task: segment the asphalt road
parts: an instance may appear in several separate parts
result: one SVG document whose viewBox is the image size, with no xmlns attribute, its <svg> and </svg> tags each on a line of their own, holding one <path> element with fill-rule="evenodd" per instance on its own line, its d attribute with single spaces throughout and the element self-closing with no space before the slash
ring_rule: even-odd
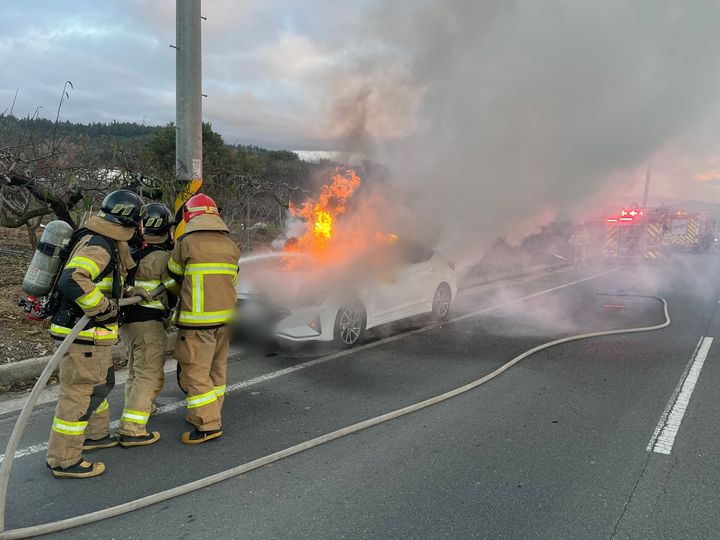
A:
<svg viewBox="0 0 720 540">
<path fill-rule="evenodd" d="M 475 315 L 387 342 L 383 339 L 423 328 L 430 322 L 422 317 L 370 335 L 371 347 L 335 358 L 330 350 L 307 350 L 270 357 L 243 355 L 229 363 L 229 384 L 251 380 L 227 395 L 224 416 L 225 435 L 217 441 L 189 449 L 180 444 L 179 435 L 186 427 L 179 407 L 151 419 L 164 438 L 154 446 L 129 450 L 114 448 L 95 453 L 109 468 L 104 476 L 84 481 L 54 480 L 45 468 L 41 444 L 45 441 L 54 405 L 38 406 L 21 446 L 31 450 L 16 461 L 9 492 L 7 527 L 14 528 L 60 519 L 111 506 L 210 475 L 353 423 L 420 401 L 480 378 L 527 349 L 558 337 L 600 330 L 657 324 L 664 320 L 660 302 L 646 298 L 598 296 L 594 293 L 635 285 L 629 292 L 663 295 L 669 303 L 672 325 L 663 331 L 600 338 L 563 345 L 528 358 L 489 383 L 452 400 L 335 441 L 223 483 L 130 514 L 54 535 L 59 538 L 554 538 L 717 538 L 719 534 L 718 491 L 720 487 L 720 417 L 716 389 L 720 381 L 720 343 L 710 344 L 702 370 L 688 369 L 701 337 L 719 337 L 717 261 L 713 256 L 686 255 L 653 269 L 622 269 L 521 301 L 512 300 L 574 282 L 606 269 L 592 268 L 494 284 L 465 292 L 456 302 L 452 316 Z M 677 423 L 678 411 L 683 411 L 669 455 L 653 452 L 651 442 L 658 426 Z M 161 400 L 170 410 L 182 396 L 170 379 Z M 0 416 L 0 446 L 6 443 L 15 414 Z M 120 388 L 109 399 L 114 418 L 122 408 Z M 504 307 L 476 314 L 498 304 Z M 665 410 L 671 418 L 661 423 Z"/>
</svg>

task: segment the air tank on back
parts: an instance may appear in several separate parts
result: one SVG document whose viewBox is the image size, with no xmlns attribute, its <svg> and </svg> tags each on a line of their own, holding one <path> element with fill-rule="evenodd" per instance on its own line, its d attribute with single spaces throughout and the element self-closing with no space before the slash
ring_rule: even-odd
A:
<svg viewBox="0 0 720 540">
<path fill-rule="evenodd" d="M 61 265 L 60 254 L 62 248 L 66 246 L 72 236 L 73 230 L 69 224 L 60 220 L 56 220 L 47 224 L 42 235 L 22 283 L 22 289 L 26 294 L 38 297 L 48 295 L 53 285 Z"/>
</svg>

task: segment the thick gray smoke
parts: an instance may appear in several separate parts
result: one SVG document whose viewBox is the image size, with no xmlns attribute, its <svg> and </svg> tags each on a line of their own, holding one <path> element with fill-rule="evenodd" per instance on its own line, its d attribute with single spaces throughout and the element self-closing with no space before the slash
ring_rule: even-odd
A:
<svg viewBox="0 0 720 540">
<path fill-rule="evenodd" d="M 294 65 L 317 65 L 301 81 L 323 99 L 315 122 L 306 122 L 315 139 L 335 142 L 332 147 L 388 165 L 393 188 L 377 182 L 370 192 L 358 193 L 351 211 L 336 222 L 341 226 L 397 233 L 401 241 L 440 238 L 440 251 L 467 267 L 481 258 L 498 237 L 519 240 L 560 216 L 577 217 L 602 195 L 617 193 L 635 199 L 642 195 L 628 188 L 629 180 L 643 174 L 649 160 L 671 146 L 679 162 L 693 155 L 686 135 L 708 133 L 707 125 L 719 125 L 720 34 L 715 26 L 720 17 L 720 4 L 716 0 L 681 2 L 666 0 L 483 0 L 369 0 L 351 5 L 323 0 L 309 0 L 304 9 L 316 15 L 304 21 L 308 40 L 290 39 L 299 60 Z M 507 306 L 487 328 L 489 332 L 529 335 L 564 334 L 595 326 L 635 326 L 638 300 L 597 298 L 589 291 L 578 292 L 578 302 L 568 302 L 566 297 L 544 297 L 531 303 L 508 303 L 522 294 L 522 287 L 503 285 L 486 301 Z M 272 276 L 269 287 L 284 300 L 294 284 L 300 296 L 313 291 L 312 279 L 324 285 L 334 276 L 314 269 L 306 280 Z M 495 244 L 479 273 L 491 275 L 487 259 L 501 258 L 505 266 L 538 264 L 525 248 L 520 263 L 508 247 L 506 256 Z M 639 292 L 652 292 L 665 284 L 658 274 L 629 272 Z M 361 253 L 362 265 L 351 259 L 349 267 L 374 280 L 374 259 Z M 626 272 L 609 275 L 596 285 L 602 290 L 626 287 Z M 402 261 L 379 259 L 387 280 Z M 554 227 L 565 246 L 572 227 Z M 355 273 L 336 273 L 352 285 L 362 282 Z M 692 179 L 678 176 L 678 194 Z M 289 52 L 279 65 L 293 64 Z M 656 303 L 641 307 L 655 313 Z"/>
<path fill-rule="evenodd" d="M 720 3 L 713 1 L 678 2 L 670 0 L 539 1 L 408 0 L 374 5 L 351 38 L 357 40 L 358 61 L 338 68 L 353 77 L 333 79 L 330 84 L 343 122 L 352 117 L 363 124 L 344 127 L 352 143 L 364 150 L 373 149 L 375 159 L 389 163 L 396 182 L 417 192 L 423 224 L 441 224 L 444 248 L 456 257 L 469 247 L 475 255 L 500 235 L 519 238 L 554 218 L 558 209 L 571 210 L 644 162 L 668 142 L 696 128 L 718 97 Z M 359 112 L 347 114 L 352 95 L 358 96 Z"/>
</svg>

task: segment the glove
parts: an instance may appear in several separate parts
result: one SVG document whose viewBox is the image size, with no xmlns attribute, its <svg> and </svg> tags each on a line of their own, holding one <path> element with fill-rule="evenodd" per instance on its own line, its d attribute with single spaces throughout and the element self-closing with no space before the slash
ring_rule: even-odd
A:
<svg viewBox="0 0 720 540">
<path fill-rule="evenodd" d="M 119 309 L 117 303 L 110 300 L 106 309 L 97 315 L 93 317 L 93 320 L 98 323 L 114 322 L 118 319 Z"/>
<path fill-rule="evenodd" d="M 150 293 L 145 289 L 141 287 L 130 287 L 126 292 L 126 297 L 140 296 L 143 300 L 148 302 L 152 300 Z"/>
</svg>

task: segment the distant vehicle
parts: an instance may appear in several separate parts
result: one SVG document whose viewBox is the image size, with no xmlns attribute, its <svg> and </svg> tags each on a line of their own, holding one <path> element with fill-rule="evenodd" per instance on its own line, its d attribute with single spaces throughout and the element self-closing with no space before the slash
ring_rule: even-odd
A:
<svg viewBox="0 0 720 540">
<path fill-rule="evenodd" d="M 671 210 L 665 207 L 653 208 L 641 208 L 634 206 L 621 210 L 619 215 L 612 216 L 606 219 L 606 236 L 604 248 L 605 257 L 632 259 L 659 259 L 663 253 L 666 257 L 671 251 L 705 251 L 715 243 L 715 223 L 710 214 L 703 212 L 690 212 L 683 210 Z"/>
<path fill-rule="evenodd" d="M 327 279 L 312 281 L 313 269 L 287 270 L 284 266 L 287 253 L 278 253 L 251 260 L 240 260 L 240 278 L 237 288 L 238 303 L 243 314 L 240 318 L 255 317 L 273 325 L 272 334 L 279 343 L 332 342 L 343 348 L 349 348 L 359 344 L 367 329 L 415 316 L 430 313 L 438 319 L 446 319 L 457 291 L 457 280 L 454 265 L 432 250 L 425 250 L 418 246 L 397 246 L 390 248 L 402 253 L 399 264 L 384 268 L 377 266 L 359 273 L 355 283 L 340 279 L 332 286 Z M 270 288 L 284 282 L 289 293 L 266 294 L 267 289 L 253 282 L 252 275 L 259 276 Z M 243 266 L 256 266 L 249 272 L 243 272 Z M 305 257 L 297 254 L 293 257 Z"/>
<path fill-rule="evenodd" d="M 702 251 L 707 249 L 713 244 L 714 238 L 714 224 L 709 214 L 700 212 L 693 213 L 681 210 L 672 212 L 666 214 L 664 222 L 662 245 L 667 248 Z"/>
<path fill-rule="evenodd" d="M 603 255 L 608 258 L 615 258 L 619 260 L 628 259 L 659 259 L 661 254 L 663 223 L 661 216 L 655 210 L 633 206 L 622 210 L 620 214 L 606 218 L 606 234 Z"/>
</svg>

